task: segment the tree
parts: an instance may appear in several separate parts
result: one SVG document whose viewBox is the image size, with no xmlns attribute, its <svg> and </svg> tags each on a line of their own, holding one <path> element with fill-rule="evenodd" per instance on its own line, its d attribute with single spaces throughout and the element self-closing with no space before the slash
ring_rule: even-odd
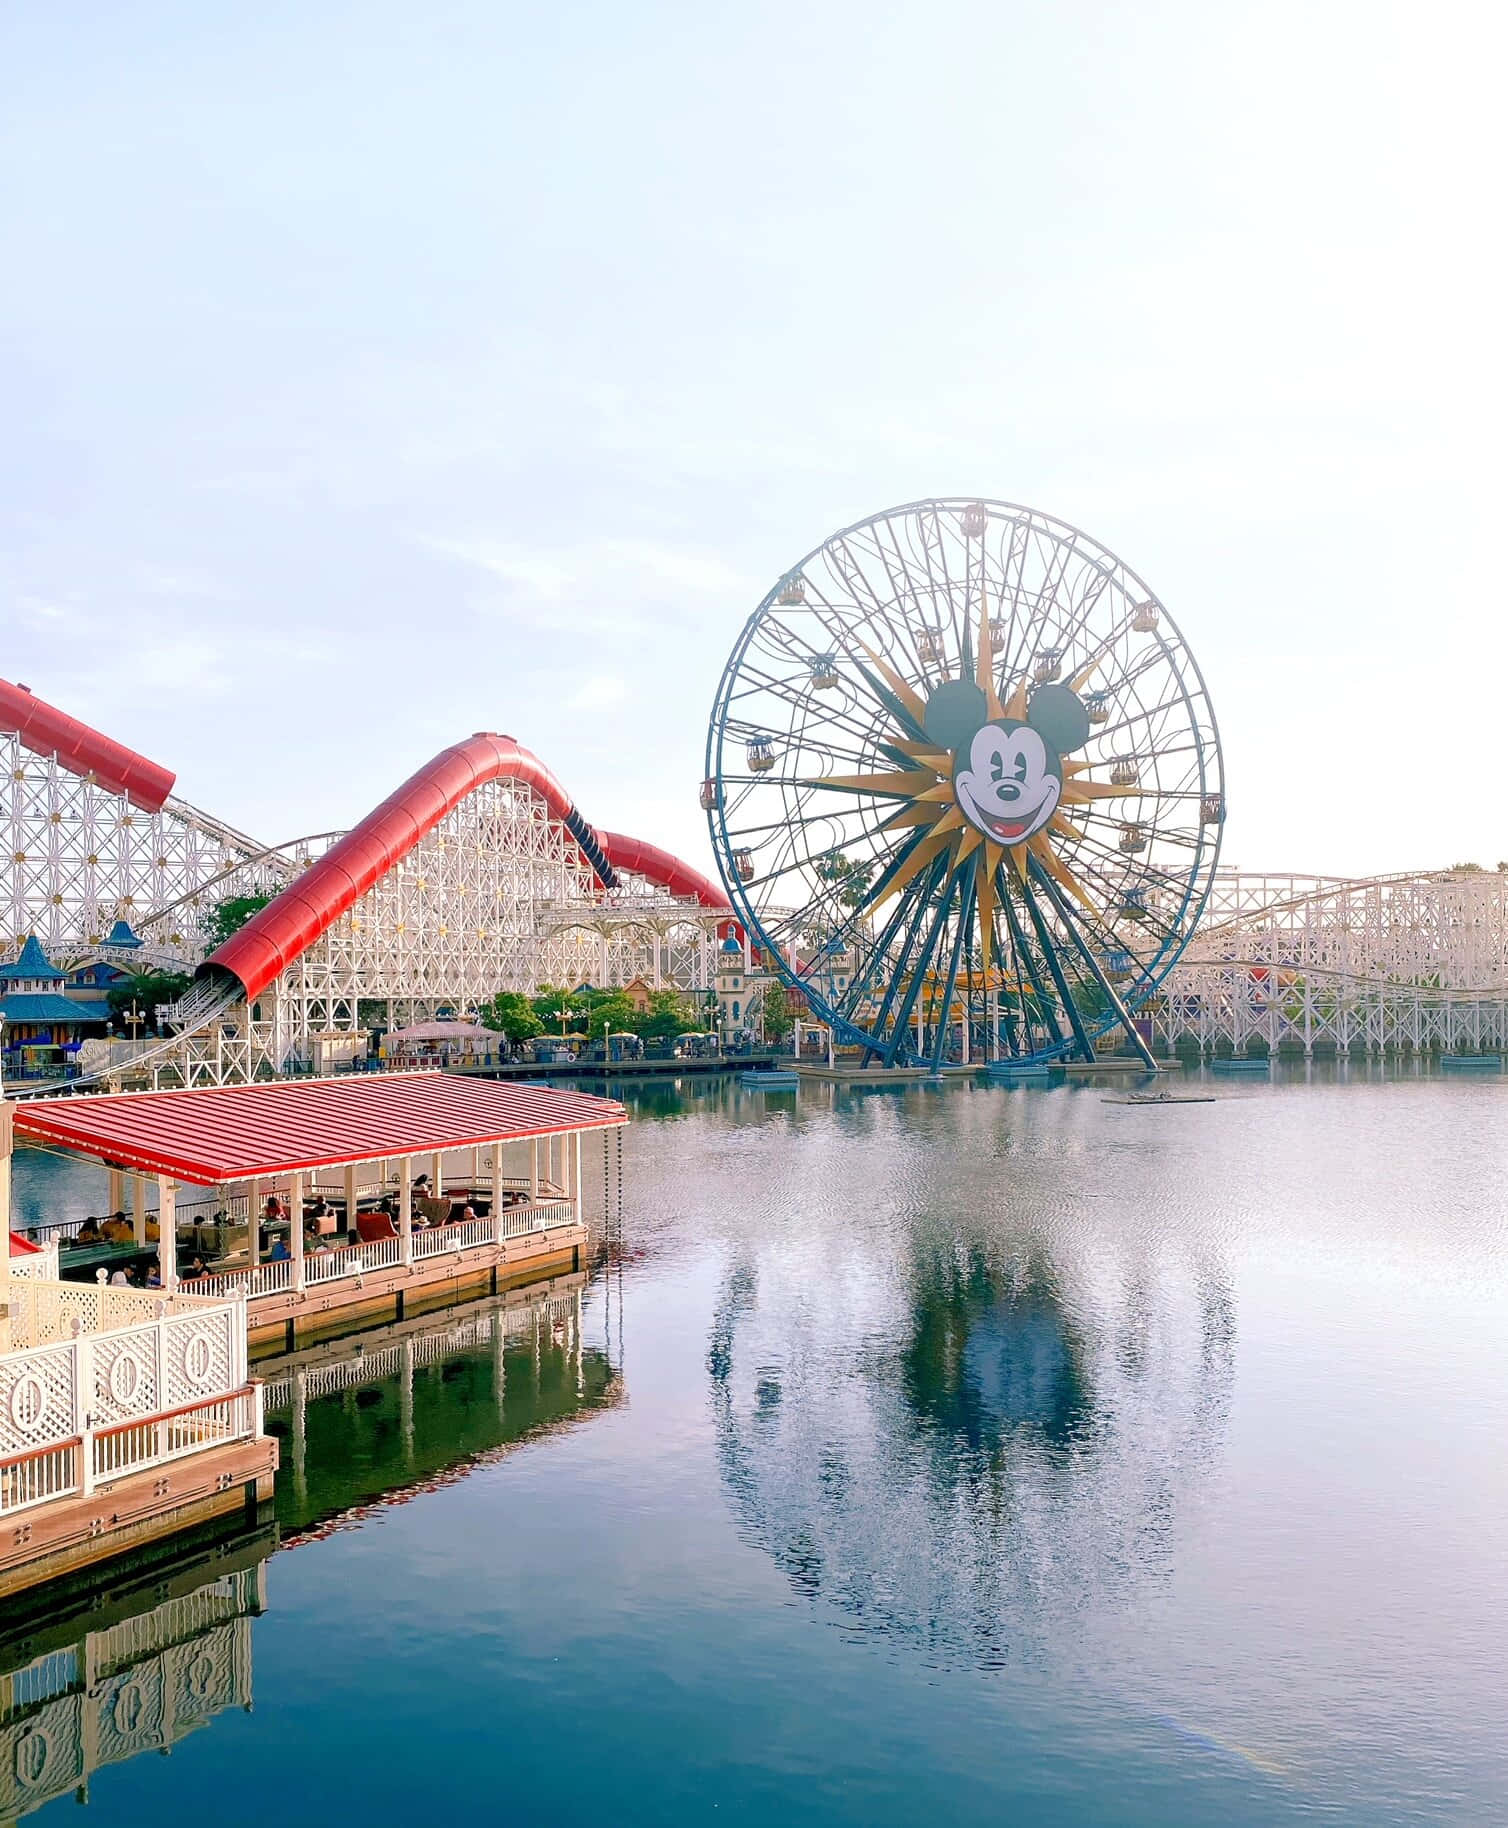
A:
<svg viewBox="0 0 1508 1828">
<path fill-rule="evenodd" d="M 483 1016 L 486 1026 L 504 1035 L 511 1045 L 518 1045 L 544 1033 L 545 1025 L 529 997 L 518 991 L 504 991 L 497 994 Z"/>
<path fill-rule="evenodd" d="M 209 950 L 216 950 L 238 931 L 273 898 L 268 895 L 248 895 L 231 897 L 221 901 L 211 910 L 204 923 L 204 934 Z"/>
<path fill-rule="evenodd" d="M 661 989 L 650 993 L 648 1007 L 634 1016 L 628 1026 L 643 1039 L 668 1039 L 696 1028 L 696 1015 L 690 1005 L 674 989 Z"/>
<path fill-rule="evenodd" d="M 186 993 L 193 979 L 187 974 L 156 971 L 146 971 L 125 976 L 106 991 L 112 1026 L 122 1026 L 127 1009 L 136 1007 L 145 1021 L 152 1023 L 156 1007 L 176 1001 Z"/>
<path fill-rule="evenodd" d="M 763 1001 L 763 1022 L 766 1039 L 777 1045 L 783 1043 L 791 1033 L 795 1019 L 784 984 L 776 980 L 765 990 Z"/>
<path fill-rule="evenodd" d="M 872 865 L 857 862 L 836 851 L 826 855 L 817 861 L 816 872 L 821 880 L 834 886 L 838 903 L 846 909 L 854 909 L 863 901 L 873 875 Z"/>
</svg>

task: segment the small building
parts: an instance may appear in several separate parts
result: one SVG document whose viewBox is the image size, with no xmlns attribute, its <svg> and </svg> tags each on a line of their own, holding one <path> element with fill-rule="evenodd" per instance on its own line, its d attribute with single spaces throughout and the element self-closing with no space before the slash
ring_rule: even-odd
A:
<svg viewBox="0 0 1508 1828">
<path fill-rule="evenodd" d="M 103 1005 L 82 1003 L 66 994 L 66 974 L 51 964 L 34 934 L 27 938 L 16 961 L 0 967 L 0 1018 L 4 1024 L 3 1044 L 8 1072 L 13 1076 L 29 1076 L 39 1070 L 52 1070 L 78 1050 L 86 1030 L 104 1027 L 107 1017 Z"/>
<path fill-rule="evenodd" d="M 637 1014 L 646 1014 L 650 1007 L 654 989 L 642 976 L 637 976 L 623 986 L 621 993 L 627 1000 Z"/>
<path fill-rule="evenodd" d="M 714 985 L 718 1008 L 718 1032 L 726 1043 L 744 1027 L 748 993 L 746 984 L 747 970 L 743 946 L 731 931 L 719 946 Z"/>
</svg>

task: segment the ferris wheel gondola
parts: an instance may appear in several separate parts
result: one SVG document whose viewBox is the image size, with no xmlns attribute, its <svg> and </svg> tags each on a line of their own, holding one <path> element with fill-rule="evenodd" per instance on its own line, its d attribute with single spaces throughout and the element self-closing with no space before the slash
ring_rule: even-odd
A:
<svg viewBox="0 0 1508 1828">
<path fill-rule="evenodd" d="M 1097 1039 L 1117 1029 L 1150 1060 L 1133 1016 L 1169 970 L 1192 932 L 1213 878 L 1226 805 L 1217 728 L 1200 672 L 1169 615 L 1142 579 L 1093 539 L 1053 517 L 1010 504 L 958 498 L 920 502 L 885 512 L 834 535 L 779 580 L 747 621 L 718 686 L 701 795 L 724 882 L 738 914 L 839 1043 L 887 1065 L 1092 1056 Z"/>
</svg>

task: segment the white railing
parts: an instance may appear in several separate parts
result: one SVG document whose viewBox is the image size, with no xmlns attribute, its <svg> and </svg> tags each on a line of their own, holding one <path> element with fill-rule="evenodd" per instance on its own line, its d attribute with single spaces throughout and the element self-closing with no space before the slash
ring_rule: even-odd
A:
<svg viewBox="0 0 1508 1828">
<path fill-rule="evenodd" d="M 92 1438 L 94 1479 L 101 1480 L 122 1476 L 199 1451 L 254 1436 L 257 1431 L 256 1387 L 248 1386 L 233 1393 L 96 1432 Z"/>
<path fill-rule="evenodd" d="M 515 1237 L 538 1231 L 542 1232 L 575 1223 L 576 1216 L 573 1204 L 568 1200 L 540 1202 L 506 1209 L 502 1215 L 502 1237 Z"/>
<path fill-rule="evenodd" d="M 13 1281 L 10 1289 L 13 1348 L 0 1356 L 0 1514 L 93 1486 L 94 1479 L 259 1431 L 254 1410 L 222 1408 L 247 1390 L 245 1309 L 242 1302 Z M 76 1296 L 93 1303 L 97 1327 L 82 1330 Z M 37 1341 L 39 1309 L 46 1327 L 67 1325 L 67 1337 Z"/>
<path fill-rule="evenodd" d="M 172 1315 L 195 1312 L 214 1305 L 201 1295 L 114 1287 L 110 1285 L 47 1281 L 29 1277 L 11 1280 L 9 1305 L 9 1348 L 11 1352 L 73 1338 L 76 1334 L 95 1335 L 112 1333 Z"/>
<path fill-rule="evenodd" d="M 82 1440 L 75 1438 L 0 1461 L 0 1516 L 37 1503 L 72 1494 L 78 1490 Z"/>
<path fill-rule="evenodd" d="M 194 1292 L 214 1297 L 227 1298 L 254 1298 L 262 1295 L 285 1292 L 292 1287 L 292 1259 L 279 1259 L 254 1266 L 246 1265 L 206 1275 L 193 1283 Z"/>
<path fill-rule="evenodd" d="M 32 1280 L 57 1281 L 59 1276 L 57 1239 L 53 1239 L 38 1248 L 35 1252 L 23 1255 L 12 1254 L 10 1258 L 10 1272 L 12 1276 Z"/>
<path fill-rule="evenodd" d="M 482 1219 L 475 1218 L 415 1231 L 412 1240 L 412 1254 L 416 1260 L 495 1242 L 493 1219 L 489 1216 Z"/>
<path fill-rule="evenodd" d="M 393 1238 L 344 1246 L 305 1256 L 305 1285 L 321 1283 L 395 1266 L 401 1261 L 401 1239 Z"/>
</svg>

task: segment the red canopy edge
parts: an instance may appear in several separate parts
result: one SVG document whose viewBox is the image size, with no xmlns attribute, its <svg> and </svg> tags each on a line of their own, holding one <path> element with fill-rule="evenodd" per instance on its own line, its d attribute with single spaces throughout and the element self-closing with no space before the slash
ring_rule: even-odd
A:
<svg viewBox="0 0 1508 1828">
<path fill-rule="evenodd" d="M 71 772 L 82 777 L 92 775 L 109 791 L 122 795 L 139 808 L 152 814 L 160 810 L 173 790 L 175 774 L 34 696 L 28 689 L 0 679 L 0 732 L 13 735 L 35 754 L 54 757 Z"/>
<path fill-rule="evenodd" d="M 628 1120 L 622 1104 L 586 1094 L 430 1072 L 416 1072 L 41 1100 L 18 1105 L 13 1115 L 16 1134 L 93 1156 L 133 1170 L 206 1185 L 544 1136 L 620 1127 Z"/>
</svg>

